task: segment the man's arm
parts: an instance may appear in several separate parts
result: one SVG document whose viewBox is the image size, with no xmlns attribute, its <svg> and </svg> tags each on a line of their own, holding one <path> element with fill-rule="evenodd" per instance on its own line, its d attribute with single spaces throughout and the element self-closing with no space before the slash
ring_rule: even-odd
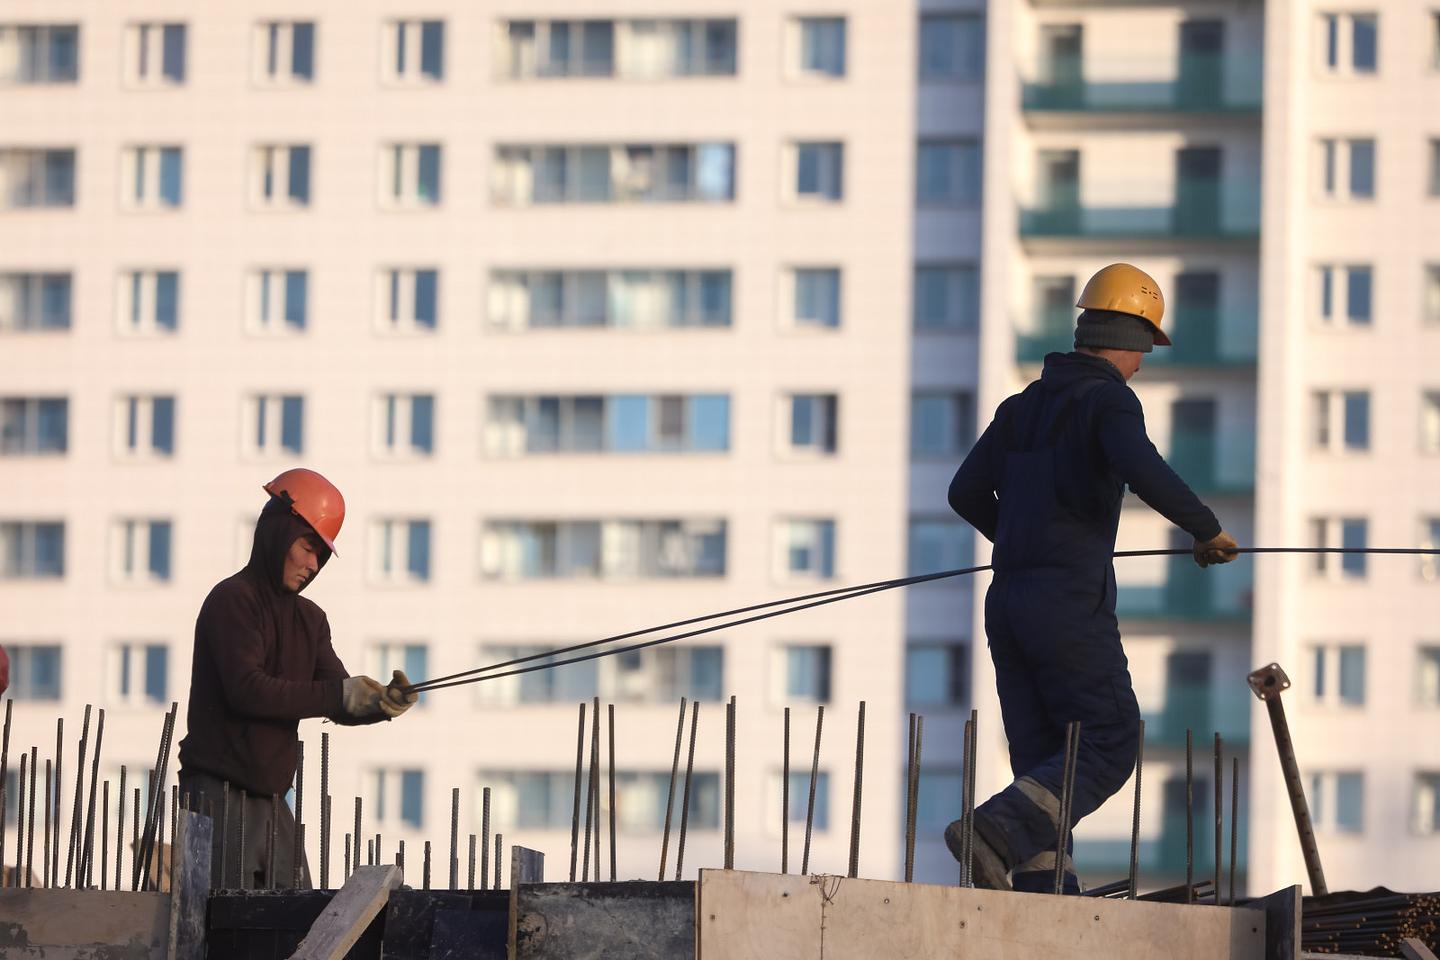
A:
<svg viewBox="0 0 1440 960">
<path fill-rule="evenodd" d="M 232 595 L 211 598 L 200 616 L 200 635 L 205 638 L 210 656 L 214 659 L 227 707 L 233 712 L 249 718 L 274 720 L 337 716 L 343 712 L 342 682 L 335 678 L 292 680 L 274 677 L 265 672 L 263 641 L 258 621 L 259 610 L 244 598 Z"/>
<path fill-rule="evenodd" d="M 317 653 L 315 676 L 316 681 L 338 682 L 342 684 L 351 676 L 334 650 L 327 618 L 321 617 L 322 631 Z M 381 722 L 389 718 L 383 713 L 377 713 L 358 718 L 346 712 L 342 702 L 334 713 L 326 714 L 327 718 L 340 725 L 364 725 Z"/>
<path fill-rule="evenodd" d="M 994 542 L 998 523 L 999 505 L 995 494 L 996 458 L 998 448 L 994 436 L 1001 413 L 997 411 L 996 419 L 988 426 L 974 445 L 953 478 L 948 491 L 948 502 L 956 514 L 969 523 L 990 541 Z"/>
<path fill-rule="evenodd" d="M 1147 435 L 1140 401 L 1130 389 L 1106 389 L 1096 406 L 1096 429 L 1101 446 L 1112 470 L 1141 500 L 1200 542 L 1210 541 L 1221 533 L 1222 529 L 1214 514 L 1165 461 Z"/>
</svg>

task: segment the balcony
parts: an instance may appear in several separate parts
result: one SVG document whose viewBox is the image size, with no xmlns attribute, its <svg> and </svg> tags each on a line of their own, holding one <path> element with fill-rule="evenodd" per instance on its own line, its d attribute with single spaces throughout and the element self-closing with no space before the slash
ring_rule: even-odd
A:
<svg viewBox="0 0 1440 960">
<path fill-rule="evenodd" d="M 1252 696 L 1243 683 L 1234 683 L 1223 689 L 1217 689 L 1212 683 L 1172 682 L 1165 687 L 1165 704 L 1157 711 L 1141 710 L 1146 726 L 1147 745 L 1184 748 L 1187 730 L 1192 732 L 1196 752 L 1210 748 L 1213 743 L 1213 734 L 1219 731 L 1227 748 L 1250 743 L 1250 707 Z"/>
<path fill-rule="evenodd" d="M 1144 358 L 1144 365 L 1171 368 L 1237 368 L 1252 367 L 1256 364 L 1258 322 L 1252 314 L 1238 321 L 1234 316 L 1223 316 L 1218 308 L 1192 308 L 1178 307 L 1165 324 L 1173 342 L 1172 346 L 1158 348 Z M 1078 310 L 1069 309 L 1040 312 L 1030 326 L 1031 332 L 1017 333 L 1016 362 L 1023 365 L 1043 362 L 1044 356 L 1051 352 L 1069 352 L 1073 345 L 1073 327 Z"/>
<path fill-rule="evenodd" d="M 1048 188 L 1048 202 L 1020 210 L 1020 235 L 1024 240 L 1048 239 L 1126 242 L 1168 240 L 1183 242 L 1257 242 L 1259 237 L 1260 197 L 1258 173 L 1252 178 L 1183 179 L 1167 184 L 1137 182 L 1102 184 L 1056 184 Z"/>
<path fill-rule="evenodd" d="M 1258 57 L 1186 54 L 1177 57 L 1147 61 L 1142 59 L 1108 60 L 1079 56 L 1052 57 L 1041 61 L 1022 84 L 1022 107 L 1028 113 L 1089 114 L 1107 116 L 1129 114 L 1203 114 L 1258 115 L 1262 101 L 1261 63 Z"/>
<path fill-rule="evenodd" d="M 1251 616 L 1251 592 L 1253 581 L 1253 558 L 1245 555 L 1227 565 L 1207 570 L 1197 567 L 1189 555 L 1167 556 L 1163 581 L 1159 583 L 1119 583 L 1117 591 L 1117 615 L 1123 619 L 1178 620 L 1220 625 L 1228 624 L 1241 625 L 1248 623 Z"/>
</svg>

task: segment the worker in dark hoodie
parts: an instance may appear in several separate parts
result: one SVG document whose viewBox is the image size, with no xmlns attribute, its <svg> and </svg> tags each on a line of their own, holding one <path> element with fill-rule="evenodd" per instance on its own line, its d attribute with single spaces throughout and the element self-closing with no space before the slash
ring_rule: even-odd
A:
<svg viewBox="0 0 1440 960">
<path fill-rule="evenodd" d="M 285 799 L 296 774 L 299 720 L 319 717 L 350 726 L 386 721 L 404 713 L 418 699 L 399 670 L 388 687 L 367 676 L 351 676 L 333 649 L 328 620 L 318 605 L 299 595 L 321 571 L 332 554 L 344 517 L 344 501 L 338 489 L 314 470 L 289 469 L 263 487 L 270 496 L 257 521 L 250 559 L 244 569 L 216 585 L 205 599 L 197 619 L 187 720 L 188 732 L 179 747 L 181 794 L 197 807 L 202 800 L 220 810 L 228 784 L 228 838 L 217 825 L 212 866 L 213 886 L 257 888 L 270 872 L 279 887 L 292 885 L 294 817 Z M 266 856 L 273 808 L 276 822 L 273 862 Z M 302 855 L 301 886 L 308 889 L 311 881 Z"/>
<path fill-rule="evenodd" d="M 1041 378 L 1005 401 L 954 477 L 948 493 L 951 508 L 993 543 L 993 580 L 985 599 L 985 624 L 1015 781 L 975 811 L 973 863 L 975 885 L 992 889 L 1053 891 L 1066 727 L 1072 720 L 1081 723 L 1070 826 L 1096 809 L 1127 782 L 1137 754 L 1139 712 L 1118 630 L 1113 555 L 1125 487 L 1193 538 L 1193 558 L 1202 567 L 1235 559 L 1237 545 L 1213 514 L 1166 463 L 1147 436 L 1141 404 L 1126 382 L 1139 370 L 1143 355 L 1172 342 L 1162 328 L 1164 301 L 1156 281 L 1136 267 L 1124 263 L 1108 265 L 1092 277 L 1081 294 L 1073 352 L 1046 355 Z M 960 859 L 961 822 L 956 820 L 943 834 L 950 851 Z M 1066 892 L 1079 892 L 1073 864 L 1066 853 Z"/>
</svg>

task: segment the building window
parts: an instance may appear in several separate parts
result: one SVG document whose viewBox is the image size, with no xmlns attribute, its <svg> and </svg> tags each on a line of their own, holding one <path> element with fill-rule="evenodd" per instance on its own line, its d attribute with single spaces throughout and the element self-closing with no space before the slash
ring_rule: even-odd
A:
<svg viewBox="0 0 1440 960">
<path fill-rule="evenodd" d="M 1367 522 L 1364 518 L 1342 517 L 1312 518 L 1311 523 L 1312 545 L 1318 547 L 1336 547 L 1363 549 L 1367 544 Z M 1367 574 L 1367 556 L 1363 554 L 1316 554 L 1313 558 L 1313 570 L 1317 576 L 1339 579 L 1363 579 Z"/>
<path fill-rule="evenodd" d="M 1418 651 L 1417 688 L 1417 702 L 1420 706 L 1430 708 L 1440 707 L 1440 644 L 1422 645 Z"/>
<path fill-rule="evenodd" d="M 1440 772 L 1418 772 L 1415 776 L 1412 805 L 1412 828 L 1415 833 L 1427 836 L 1440 835 Z"/>
<path fill-rule="evenodd" d="M 121 178 L 122 206 L 131 211 L 173 209 L 181 206 L 183 178 L 182 153 L 180 147 L 164 146 L 140 146 L 128 148 L 123 152 Z"/>
<path fill-rule="evenodd" d="M 131 86 L 156 87 L 177 86 L 183 84 L 186 78 L 186 26 L 182 23 L 130 23 L 126 30 L 126 75 Z"/>
<path fill-rule="evenodd" d="M 168 684 L 168 646 L 160 643 L 123 642 L 111 646 L 109 652 L 110 691 L 113 702 L 129 706 L 143 707 L 167 702 Z"/>
<path fill-rule="evenodd" d="M 978 326 L 979 306 L 979 287 L 978 270 L 973 264 L 927 264 L 916 266 L 914 274 L 913 305 L 913 321 L 916 332 L 974 331 Z"/>
<path fill-rule="evenodd" d="M 1371 265 L 1322 265 L 1317 268 L 1317 311 L 1320 322 L 1326 325 L 1370 326 L 1372 318 L 1373 273 Z"/>
<path fill-rule="evenodd" d="M 315 79 L 315 23 L 310 21 L 287 21 L 275 20 L 258 22 L 254 28 L 254 60 L 251 72 L 256 83 L 269 86 L 308 84 Z"/>
<path fill-rule="evenodd" d="M 368 675 L 388 684 L 395 670 L 402 670 L 411 683 L 418 683 L 428 678 L 428 648 L 424 643 L 378 642 L 370 645 L 367 654 Z M 421 704 L 427 699 L 421 694 Z"/>
<path fill-rule="evenodd" d="M 1425 517 L 1420 520 L 1420 550 L 1440 550 L 1440 517 Z M 1419 557 L 1421 579 L 1429 582 L 1440 580 L 1440 556 L 1431 554 Z"/>
<path fill-rule="evenodd" d="M 1320 160 L 1320 191 L 1323 198 L 1333 200 L 1374 200 L 1376 188 L 1376 145 L 1373 139 L 1345 139 L 1323 138 L 1318 141 Z"/>
<path fill-rule="evenodd" d="M 834 578 L 836 569 L 835 521 L 827 519 L 788 519 L 778 522 L 776 529 L 776 567 L 779 578 L 785 580 L 813 580 Z"/>
<path fill-rule="evenodd" d="M 1440 197 L 1440 138 L 1431 138 L 1428 142 L 1428 162 L 1427 195 L 1433 198 Z"/>
<path fill-rule="evenodd" d="M 75 83 L 78 78 L 78 58 L 79 26 L 63 24 L 0 24 L 0 84 L 30 85 Z"/>
<path fill-rule="evenodd" d="M 306 145 L 288 145 L 269 144 L 253 147 L 252 152 L 252 171 L 250 194 L 252 207 L 261 210 L 281 210 L 308 207 L 311 194 L 310 174 L 311 164 L 311 148 Z"/>
<path fill-rule="evenodd" d="M 787 273 L 790 290 L 787 327 L 807 329 L 833 329 L 840 327 L 842 312 L 841 271 L 837 268 L 812 268 L 794 268 Z"/>
<path fill-rule="evenodd" d="M 843 144 L 836 142 L 796 142 L 792 148 L 795 170 L 793 199 L 798 202 L 833 203 L 840 201 L 843 195 Z"/>
<path fill-rule="evenodd" d="M 768 791 L 770 799 L 765 809 L 772 810 L 786 800 L 786 817 L 792 823 L 805 823 L 808 817 L 815 830 L 823 832 L 828 829 L 828 816 L 830 787 L 829 772 L 820 769 L 817 773 L 813 818 L 809 818 L 810 802 L 810 772 L 793 772 L 789 774 L 788 796 L 782 799 L 782 771 L 771 771 L 768 778 Z"/>
<path fill-rule="evenodd" d="M 112 528 L 111 571 L 114 582 L 127 585 L 166 583 L 171 577 L 172 553 L 172 524 L 169 520 L 124 518 L 116 521 Z"/>
<path fill-rule="evenodd" d="M 957 519 L 920 519 L 912 518 L 909 523 L 908 550 L 908 576 L 915 576 L 962 568 L 971 564 L 973 556 L 973 528 Z"/>
<path fill-rule="evenodd" d="M 780 423 L 782 431 L 780 446 L 783 453 L 796 456 L 827 456 L 835 454 L 838 448 L 838 396 L 834 394 L 795 393 L 782 395 Z"/>
<path fill-rule="evenodd" d="M 431 579 L 431 524 L 429 520 L 385 518 L 371 522 L 371 574 L 374 582 L 392 584 L 423 584 Z"/>
<path fill-rule="evenodd" d="M 1440 454 L 1440 391 L 1424 391 L 1421 396 L 1420 413 L 1420 447 L 1422 452 L 1428 454 Z"/>
<path fill-rule="evenodd" d="M 772 701 L 779 704 L 795 701 L 814 703 L 827 703 L 831 700 L 832 680 L 832 647 L 824 644 L 796 644 L 777 647 L 772 650 L 770 675 Z"/>
<path fill-rule="evenodd" d="M 732 320 L 732 273 L 728 270 L 628 270 L 620 271 L 497 271 L 490 276 L 488 320 L 493 328 L 508 330 L 609 327 L 631 329 L 703 327 L 730 327 Z"/>
<path fill-rule="evenodd" d="M 246 399 L 245 410 L 247 451 L 251 456 L 270 457 L 303 453 L 304 397 L 296 395 L 253 395 Z"/>
<path fill-rule="evenodd" d="M 542 453 L 666 453 L 721 452 L 729 449 L 729 399 L 727 395 L 620 395 L 538 396 L 495 395 L 489 398 L 485 429 L 485 451 L 491 456 L 517 456 Z"/>
<path fill-rule="evenodd" d="M 911 708 L 944 708 L 960 706 L 969 702 L 969 646 L 959 641 L 922 641 L 912 640 L 907 642 L 905 657 L 905 689 L 906 705 Z"/>
<path fill-rule="evenodd" d="M 1310 646 L 1310 658 L 1313 676 L 1312 696 L 1317 703 L 1329 706 L 1363 706 L 1365 702 L 1365 647 L 1359 644 L 1316 644 Z"/>
<path fill-rule="evenodd" d="M 737 29 L 735 19 L 644 19 L 630 20 L 513 20 L 501 23 L 497 75 L 502 78 L 521 79 L 575 77 L 621 77 L 632 79 L 733 75 L 736 70 Z"/>
<path fill-rule="evenodd" d="M 554 145 L 506 145 L 497 147 L 492 173 L 492 199 L 501 206 L 556 203 L 731 202 L 734 198 L 735 145 L 727 143 L 692 144 Z"/>
<path fill-rule="evenodd" d="M 574 771 L 514 770 L 481 770 L 476 777 L 474 824 L 480 824 L 482 787 L 490 787 L 492 796 L 492 829 L 509 830 L 568 830 L 571 824 L 574 783 Z M 616 810 L 618 830 L 632 834 L 658 834 L 664 826 L 670 783 L 670 772 L 616 771 Z M 689 829 L 710 832 L 719 828 L 720 780 L 717 772 L 695 770 L 690 790 Z M 674 783 L 674 818 L 678 820 L 681 798 L 686 788 L 683 775 Z"/>
<path fill-rule="evenodd" d="M 7 693 L 10 698 L 19 701 L 58 701 L 61 696 L 61 647 L 57 645 L 29 644 L 7 644 L 5 648 L 10 660 L 10 686 Z M 14 791 L 7 789 L 7 795 Z"/>
<path fill-rule="evenodd" d="M 369 808 L 377 824 L 393 828 L 409 828 L 417 830 L 423 828 L 424 792 L 424 771 L 416 769 L 373 769 L 369 772 L 370 802 Z"/>
<path fill-rule="evenodd" d="M 0 201 L 9 209 L 60 207 L 73 207 L 75 203 L 75 149 L 7 148 L 0 150 Z"/>
<path fill-rule="evenodd" d="M 1319 60 L 1322 71 L 1333 74 L 1375 74 L 1378 66 L 1378 15 L 1371 13 L 1321 13 L 1319 19 Z"/>
<path fill-rule="evenodd" d="M 790 32 L 793 51 L 790 62 L 795 64 L 794 73 L 799 76 L 815 78 L 840 78 L 846 75 L 846 41 L 847 23 L 844 17 L 800 17 L 793 19 Z"/>
<path fill-rule="evenodd" d="M 392 20 L 385 23 L 383 28 L 382 75 L 385 82 L 393 84 L 422 84 L 439 82 L 444 77 L 444 22 L 437 20 Z"/>
<path fill-rule="evenodd" d="M 726 524 L 725 520 L 619 519 L 544 521 L 520 520 L 495 520 L 486 522 L 482 534 L 482 576 L 496 580 L 550 579 L 633 579 L 704 578 L 724 576 L 726 565 Z"/>
<path fill-rule="evenodd" d="M 1308 795 L 1311 816 L 1316 829 L 1321 831 L 1357 834 L 1363 832 L 1364 811 L 1363 806 L 1363 772 L 1330 772 L 1311 773 Z"/>
<path fill-rule="evenodd" d="M 379 332 L 400 334 L 433 333 L 438 325 L 438 271 L 433 269 L 393 268 L 381 270 L 376 276 L 376 327 Z"/>
<path fill-rule="evenodd" d="M 65 528 L 63 521 L 26 521 L 0 520 L 0 579 L 11 580 L 53 578 L 63 577 L 65 564 L 64 536 Z"/>
<path fill-rule="evenodd" d="M 1368 391 L 1343 391 L 1321 390 L 1312 392 L 1313 443 L 1317 450 L 1333 452 L 1367 452 L 1370 447 L 1370 395 Z"/>
<path fill-rule="evenodd" d="M 33 456 L 65 454 L 68 447 L 68 399 L 40 397 L 0 397 L 0 457 Z"/>
<path fill-rule="evenodd" d="M 1423 322 L 1428 326 L 1440 326 L 1440 264 L 1428 264 L 1424 267 L 1423 316 Z"/>
<path fill-rule="evenodd" d="M 114 410 L 114 449 L 117 456 L 123 459 L 141 459 L 173 456 L 175 452 L 175 429 L 176 401 L 174 395 L 125 395 L 116 400 Z"/>
<path fill-rule="evenodd" d="M 913 458 L 953 458 L 969 450 L 975 439 L 975 405 L 973 393 L 964 391 L 917 391 L 912 394 L 911 421 L 911 453 Z"/>
<path fill-rule="evenodd" d="M 308 310 L 308 272 L 304 270 L 260 269 L 248 273 L 246 287 L 246 303 L 247 329 L 252 333 L 263 335 L 284 335 L 300 333 L 306 329 Z"/>
<path fill-rule="evenodd" d="M 388 144 L 381 148 L 383 160 L 381 202 L 387 209 L 408 209 L 434 207 L 439 205 L 441 198 L 441 147 L 436 144 Z"/>
<path fill-rule="evenodd" d="M 72 279 L 69 273 L 8 272 L 0 274 L 0 333 L 66 330 L 71 328 L 72 308 Z"/>
<path fill-rule="evenodd" d="M 972 82 L 983 78 L 985 34 L 983 17 L 976 15 L 935 14 L 920 16 L 919 53 L 919 78 L 925 82 Z"/>
<path fill-rule="evenodd" d="M 681 696 L 694 700 L 719 700 L 722 696 L 725 654 L 722 646 L 684 645 L 633 651 L 604 659 L 571 664 L 488 681 L 478 688 L 477 702 L 483 705 L 513 706 L 520 704 L 572 703 L 598 696 L 616 702 L 673 704 Z M 561 658 L 544 655 L 555 643 L 546 646 L 484 645 L 479 650 L 480 662 L 495 663 L 530 658 L 524 665 L 548 665 Z"/>
<path fill-rule="evenodd" d="M 923 207 L 978 206 L 980 193 L 980 146 L 974 139 L 926 139 L 919 140 L 917 152 L 916 187 L 917 205 Z"/>
<path fill-rule="evenodd" d="M 172 335 L 177 331 L 180 311 L 180 280 L 178 272 L 171 270 L 135 270 L 122 273 L 119 279 L 117 329 L 120 335 L 130 337 L 165 336 Z"/>
<path fill-rule="evenodd" d="M 430 457 L 434 452 L 434 432 L 435 400 L 433 394 L 410 394 L 386 393 L 375 397 L 373 412 L 372 447 L 377 455 L 388 458 Z"/>
</svg>

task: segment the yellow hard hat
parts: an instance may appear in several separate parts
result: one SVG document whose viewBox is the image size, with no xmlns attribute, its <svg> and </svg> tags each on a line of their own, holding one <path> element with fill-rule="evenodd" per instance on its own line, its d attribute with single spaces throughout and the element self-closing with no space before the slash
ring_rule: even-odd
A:
<svg viewBox="0 0 1440 960">
<path fill-rule="evenodd" d="M 1128 263 L 1115 263 L 1102 268 L 1089 279 L 1076 302 L 1077 308 L 1112 311 L 1138 317 L 1148 322 L 1152 326 L 1156 346 L 1170 346 L 1171 340 L 1161 327 L 1164 314 L 1164 299 L 1159 286 L 1154 279 L 1143 271 Z"/>
</svg>

